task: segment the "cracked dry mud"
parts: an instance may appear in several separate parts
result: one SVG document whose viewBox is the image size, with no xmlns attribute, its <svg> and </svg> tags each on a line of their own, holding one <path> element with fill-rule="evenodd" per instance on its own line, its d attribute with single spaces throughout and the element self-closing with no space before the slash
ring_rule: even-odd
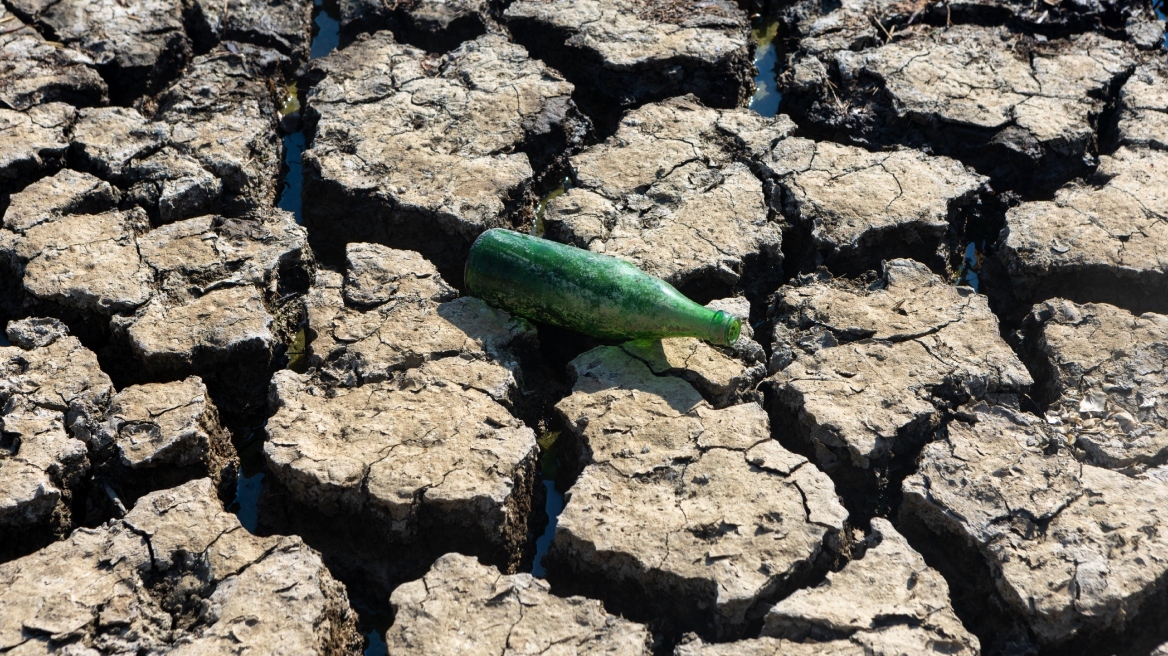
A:
<svg viewBox="0 0 1168 656">
<path fill-rule="evenodd" d="M 669 0 L 570 0 L 562 3 L 543 0 L 516 0 L 503 11 L 503 19 L 514 37 L 534 54 L 566 74 L 572 82 L 586 91 L 597 111 L 609 112 L 691 92 L 709 106 L 730 108 L 744 105 L 750 96 L 752 72 L 749 21 L 737 4 L 721 0 L 692 3 Z"/>
<path fill-rule="evenodd" d="M 1082 302 L 1106 302 L 1138 311 L 1168 312 L 1168 256 L 1163 248 L 1168 241 L 1168 191 L 1162 183 L 1162 171 L 1168 168 L 1168 151 L 1122 147 L 1110 155 L 1104 155 L 1093 178 L 1070 183 L 1057 191 L 1053 200 L 1024 203 L 1008 211 L 998 253 L 1018 299 L 1024 302 L 1059 296 Z"/>
<path fill-rule="evenodd" d="M 872 472 L 902 453 L 911 453 L 933 435 L 954 402 L 1006 392 L 1025 392 L 1033 382 L 1030 374 L 998 334 L 998 320 L 990 311 L 987 299 L 967 287 L 955 287 L 929 271 L 923 264 L 904 259 L 885 262 L 882 275 L 864 286 L 863 281 L 821 279 L 810 275 L 804 284 L 780 291 L 771 310 L 775 323 L 771 366 L 777 372 L 765 381 L 770 413 L 788 439 L 795 439 L 813 450 L 819 463 L 830 472 L 849 467 Z"/>
<path fill-rule="evenodd" d="M 305 301 L 308 329 L 313 336 L 308 373 L 276 372 L 270 395 L 274 415 L 268 421 L 264 455 L 272 475 L 295 506 L 326 517 L 331 532 L 368 530 L 378 543 L 389 543 L 406 566 L 404 570 L 385 552 L 361 556 L 362 542 L 321 547 L 345 569 L 369 570 L 388 589 L 420 572 L 409 569 L 446 551 L 467 550 L 510 571 L 515 567 L 527 538 L 538 449 L 533 431 L 514 415 L 533 391 L 524 387 L 519 359 L 538 348 L 534 327 L 471 297 L 458 298 L 432 265 L 418 254 L 373 244 L 350 244 L 346 276 L 322 269 Z M 288 510 L 294 522 L 300 510 Z"/>
<path fill-rule="evenodd" d="M 1136 316 L 1122 309 L 1103 304 L 1078 305 L 1060 298 L 1036 305 L 1026 322 L 1026 353 L 1031 368 L 1041 376 L 1037 397 L 1047 404 L 1046 417 L 1054 432 L 1067 436 L 1083 461 L 1102 467 L 1136 473 L 1165 463 L 1168 455 L 1168 316 L 1150 313 Z"/>
<path fill-rule="evenodd" d="M 759 120 L 738 109 L 725 112 L 706 108 L 690 96 L 645 106 L 626 115 L 615 135 L 575 156 L 569 162 L 571 185 L 565 193 L 549 201 L 542 218 L 546 237 L 625 259 L 693 296 L 716 298 L 734 289 L 745 274 L 781 266 L 781 224 L 768 215 L 762 184 L 745 164 L 734 158 L 736 144 L 730 127 L 743 123 L 771 139 L 784 139 L 795 127 L 784 118 L 751 126 Z"/>
<path fill-rule="evenodd" d="M 283 349 L 277 317 L 285 295 L 308 277 L 313 265 L 303 229 L 296 225 L 291 214 L 276 209 L 243 220 L 203 215 L 150 230 L 148 218 L 141 208 L 105 211 L 97 214 L 70 213 L 98 209 L 107 201 L 109 188 L 90 176 L 60 173 L 50 189 L 62 197 L 41 196 L 42 202 L 14 202 L 4 216 L 6 230 L 0 230 L 0 253 L 13 276 L 23 280 L 23 307 L 61 316 L 92 341 L 108 338 L 111 350 L 110 373 L 123 381 L 172 380 L 199 374 L 212 388 L 223 410 L 240 415 L 258 411 L 263 405 L 262 386 L 274 361 Z"/>
<path fill-rule="evenodd" d="M 949 425 L 946 438 L 927 445 L 922 452 L 918 472 L 905 480 L 901 515 L 912 517 L 952 542 L 952 549 L 972 549 L 987 562 L 999 594 L 1014 615 L 1023 619 L 1041 644 L 1059 644 L 1086 630 L 1119 629 L 1140 610 L 1141 604 L 1160 590 L 1168 564 L 1168 546 L 1164 543 L 1161 517 L 1168 494 L 1163 478 L 1127 475 L 1078 461 L 1069 446 L 1078 430 L 1064 436 L 1048 428 L 1044 420 L 1005 405 L 975 404 Z"/>
<path fill-rule="evenodd" d="M 547 583 L 526 573 L 506 575 L 469 557 L 451 553 L 439 558 L 423 578 L 399 586 L 389 598 L 395 614 L 395 622 L 385 637 L 389 652 L 395 654 L 425 656 L 556 654 L 634 656 L 651 654 L 652 636 L 645 627 L 607 613 L 599 601 L 576 596 L 564 598 L 551 595 Z"/>
<path fill-rule="evenodd" d="M 2 347 L 4 379 L 0 385 L 0 429 L 4 436 L 0 459 L 0 488 L 5 496 L 0 526 L 4 540 L 0 560 L 27 553 L 81 525 L 124 514 L 142 494 L 207 476 L 220 487 L 234 483 L 236 454 L 201 381 L 194 377 L 180 382 L 131 386 L 116 393 L 93 353 L 86 350 L 57 319 L 32 318 L 9 323 L 6 332 L 14 346 Z"/>
<path fill-rule="evenodd" d="M 76 106 L 97 105 L 108 101 L 108 87 L 96 69 L 96 63 L 91 57 L 77 50 L 48 43 L 32 26 L 26 24 L 4 6 L 0 6 L 0 23 L 3 27 L 0 37 L 0 103 L 14 110 L 23 111 L 33 106 L 54 101 L 64 101 Z"/>
<path fill-rule="evenodd" d="M 704 644 L 699 640 L 678 645 L 674 656 L 728 656 L 735 654 L 776 656 L 788 654 L 821 654 L 895 656 L 901 654 L 939 653 L 972 655 L 980 653 L 980 641 L 965 629 L 950 605 L 948 585 L 938 572 L 928 567 L 924 560 L 892 526 L 887 520 L 875 518 L 860 559 L 851 561 L 841 571 L 829 573 L 819 586 L 799 590 L 774 606 L 766 616 L 761 637 L 725 644 Z"/>
<path fill-rule="evenodd" d="M 1137 52 L 1131 45 L 1090 32 L 1065 39 L 1039 41 L 998 28 L 960 25 L 945 29 L 919 25 L 905 29 L 900 37 L 885 44 L 867 43 L 858 51 L 830 41 L 822 52 L 812 47 L 793 56 L 782 108 L 810 130 L 868 146 L 901 143 L 957 158 L 993 178 L 996 187 L 1031 194 L 1037 188 L 1049 188 L 1090 171 L 1096 151 L 1096 132 L 1108 98 L 1131 72 Z"/>
<path fill-rule="evenodd" d="M 0 4 L 0 362 L 0 652 L 7 654 L 367 653 L 878 654 L 1160 653 L 1168 649 L 1168 551 L 1162 519 L 1168 498 L 1168 291 L 1164 283 L 1168 93 L 1163 26 L 1147 0 L 1024 2 L 1009 0 L 787 2 L 703 0 L 339 0 L 7 0 Z M 500 225 L 625 258 L 744 323 L 731 348 L 686 338 L 604 343 L 521 319 L 461 294 L 466 251 L 478 233 Z M 754 87 L 752 28 L 767 33 L 776 18 L 782 114 L 766 118 L 745 107 Z M 303 172 L 303 227 L 292 209 Z"/>
<path fill-rule="evenodd" d="M 428 52 L 446 52 L 487 32 L 498 33 L 502 31 L 494 18 L 501 4 L 495 0 L 409 0 L 405 2 L 386 3 L 379 0 L 338 0 L 340 31 L 350 41 L 362 33 L 390 29 L 400 41 L 416 46 Z"/>
<path fill-rule="evenodd" d="M 519 206 L 534 179 L 581 141 L 589 125 L 571 100 L 573 86 L 522 48 L 497 35 L 483 35 L 442 56 L 430 56 L 418 48 L 397 43 L 389 31 L 371 34 L 313 64 L 315 75 L 324 76 L 309 93 L 310 118 L 316 127 L 312 147 L 305 152 L 305 221 L 314 234 L 314 246 L 322 258 L 338 260 L 347 242 L 375 242 L 418 251 L 436 263 L 448 278 L 459 283 L 462 262 L 474 238 L 487 228 L 520 226 Z"/>
<path fill-rule="evenodd" d="M 771 200 L 791 222 L 799 224 L 811 240 L 799 255 L 798 271 L 822 265 L 836 272 L 855 274 L 877 268 L 882 260 L 908 256 L 943 272 L 947 266 L 948 233 L 978 221 L 981 196 L 988 193 L 987 179 L 967 169 L 960 162 L 944 157 L 932 157 L 916 150 L 902 149 L 873 153 L 861 148 L 801 138 L 790 138 L 752 149 L 752 159 L 779 188 Z"/>
<path fill-rule="evenodd" d="M 59 322 L 30 319 L 8 324 L 7 337 L 15 345 L 0 347 L 0 440 L 0 560 L 32 551 L 53 539 L 64 537 L 73 527 L 73 501 L 90 467 L 85 438 L 99 421 L 114 392 L 110 379 L 101 371 L 96 356 L 81 345 Z"/>
<path fill-rule="evenodd" d="M 255 537 L 246 531 L 235 516 L 223 511 L 210 481 L 203 479 L 146 496 L 123 518 L 94 529 L 82 529 L 34 554 L 0 565 L 0 649 L 16 654 L 226 653 L 242 649 L 254 654 L 351 654 L 362 642 L 342 585 L 327 572 L 318 555 L 296 537 Z"/>
<path fill-rule="evenodd" d="M 601 598 L 611 607 L 676 631 L 687 630 L 722 639 L 736 637 L 765 611 L 765 604 L 800 584 L 832 557 L 848 514 L 837 501 L 831 481 L 804 458 L 788 451 L 771 438 L 766 413 L 755 402 L 714 410 L 691 385 L 676 376 L 658 376 L 624 348 L 600 347 L 578 357 L 570 365 L 576 380 L 572 393 L 555 407 L 578 444 L 583 471 L 568 492 L 549 555 L 551 579 Z"/>
</svg>

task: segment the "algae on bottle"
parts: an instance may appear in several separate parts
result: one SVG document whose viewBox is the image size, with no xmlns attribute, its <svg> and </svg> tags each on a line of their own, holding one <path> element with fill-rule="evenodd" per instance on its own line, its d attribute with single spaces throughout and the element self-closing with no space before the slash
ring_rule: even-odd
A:
<svg viewBox="0 0 1168 656">
<path fill-rule="evenodd" d="M 611 339 L 636 339 L 678 337 L 696 337 L 720 345 L 733 344 L 739 337 L 741 321 L 723 311 L 710 310 L 690 300 L 666 282 L 649 275 L 629 263 L 614 257 L 503 229 L 496 228 L 483 232 L 471 247 L 464 274 L 466 289 L 470 294 L 519 316 L 563 327 L 596 337 Z"/>
</svg>

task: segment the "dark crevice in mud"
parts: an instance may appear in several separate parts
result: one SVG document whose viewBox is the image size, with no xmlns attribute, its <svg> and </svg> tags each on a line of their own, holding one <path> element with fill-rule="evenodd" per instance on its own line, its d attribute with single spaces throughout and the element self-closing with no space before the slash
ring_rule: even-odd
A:
<svg viewBox="0 0 1168 656">
<path fill-rule="evenodd" d="M 541 386 L 545 388 L 541 419 L 534 424 L 528 422 L 536 433 L 540 451 L 537 475 L 532 492 L 532 512 L 528 521 L 529 539 L 524 548 L 519 569 L 541 578 L 547 578 L 546 557 L 553 541 L 558 519 L 565 507 L 565 494 L 575 482 L 583 468 L 584 457 L 580 452 L 581 444 L 565 426 L 554 407 L 557 402 L 570 394 L 574 383 L 569 374 L 568 363 L 580 355 L 598 346 L 615 345 L 619 342 L 600 340 L 560 327 L 539 322 L 532 322 L 538 331 L 540 367 L 546 377 Z"/>
<path fill-rule="evenodd" d="M 358 611 L 358 632 L 364 636 L 366 643 L 362 656 L 388 656 L 388 647 L 384 640 L 385 635 L 393 622 L 389 616 Z"/>
<path fill-rule="evenodd" d="M 1103 654 L 1110 656 L 1145 656 L 1168 641 L 1168 577 L 1161 577 L 1155 584 L 1148 587 L 1153 591 L 1142 603 L 1137 614 L 1118 629 L 1113 628 L 1081 635 L 1059 645 L 1040 648 L 1039 656 L 1085 656 Z"/>
<path fill-rule="evenodd" d="M 486 12 L 468 11 L 452 18 L 446 17 L 438 18 L 415 15 L 416 3 L 412 0 L 399 0 L 395 2 L 372 2 L 368 0 L 358 0 L 349 3 L 351 14 L 340 30 L 341 47 L 349 45 L 362 35 L 384 30 L 390 30 L 398 42 L 415 46 L 431 53 L 446 53 L 469 41 L 489 32 L 501 32 L 498 22 L 510 0 L 491 0 L 487 3 Z"/>
<path fill-rule="evenodd" d="M 978 636 L 984 656 L 1019 656 L 1037 653 L 1036 640 L 1017 613 L 1008 607 L 996 589 L 996 577 L 975 547 L 962 538 L 940 528 L 930 527 L 910 512 L 901 512 L 893 519 L 897 529 L 924 558 L 928 566 L 938 571 L 947 581 L 954 610 L 966 629 Z"/>
<path fill-rule="evenodd" d="M 543 423 L 541 430 L 537 433 L 540 450 L 538 475 L 533 492 L 533 510 L 529 523 L 530 540 L 524 551 L 524 559 L 519 569 L 540 578 L 547 578 L 546 557 L 553 541 L 559 516 L 565 508 L 565 494 L 574 483 L 580 468 L 573 462 L 571 453 L 575 441 L 554 416 L 549 416 Z"/>
<path fill-rule="evenodd" d="M 847 449 L 830 447 L 814 442 L 797 413 L 787 412 L 775 398 L 776 391 L 765 383 L 760 388 L 764 396 L 764 405 L 770 417 L 772 435 L 786 450 L 805 456 L 831 478 L 836 487 L 837 493 L 849 514 L 848 524 L 868 531 L 872 517 L 880 517 L 895 520 L 901 506 L 903 481 L 916 472 L 919 454 L 926 444 L 943 438 L 946 425 L 951 417 L 951 410 L 944 409 L 901 428 L 898 432 L 895 449 L 891 447 L 885 456 L 871 461 L 867 469 L 861 469 L 852 463 Z"/>
</svg>

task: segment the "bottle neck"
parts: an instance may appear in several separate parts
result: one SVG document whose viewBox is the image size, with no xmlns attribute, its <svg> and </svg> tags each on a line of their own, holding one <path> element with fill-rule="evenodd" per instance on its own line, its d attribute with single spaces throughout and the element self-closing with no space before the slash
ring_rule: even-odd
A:
<svg viewBox="0 0 1168 656">
<path fill-rule="evenodd" d="M 710 334 L 707 341 L 717 345 L 732 345 L 737 341 L 740 335 L 741 327 L 741 320 L 721 310 L 718 310 L 710 322 Z"/>
</svg>

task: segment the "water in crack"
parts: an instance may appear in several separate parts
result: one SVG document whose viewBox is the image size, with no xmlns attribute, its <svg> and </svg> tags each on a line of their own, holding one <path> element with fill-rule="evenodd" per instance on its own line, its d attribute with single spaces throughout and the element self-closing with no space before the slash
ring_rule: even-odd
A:
<svg viewBox="0 0 1168 656">
<path fill-rule="evenodd" d="M 0 347 L 7 346 L 11 346 L 11 343 L 3 332 L 0 332 Z"/>
<path fill-rule="evenodd" d="M 559 474 L 558 431 L 546 431 L 538 440 L 540 448 L 540 467 L 541 481 L 546 490 L 545 511 L 548 518 L 547 526 L 536 542 L 536 551 L 533 561 L 531 575 L 541 578 L 546 578 L 546 569 L 542 561 L 547 554 L 552 542 L 558 522 L 558 518 L 564 508 L 564 494 L 557 489 L 555 480 Z"/>
<path fill-rule="evenodd" d="M 368 645 L 363 652 L 363 656 L 380 656 L 388 653 L 388 646 L 384 641 L 382 635 L 376 630 L 371 630 L 365 636 L 368 642 Z"/>
<path fill-rule="evenodd" d="M 970 286 L 976 291 L 978 291 L 980 282 L 978 272 L 981 267 L 983 249 L 984 245 L 980 246 L 971 241 L 967 246 L 964 255 L 963 262 L 957 284 Z"/>
<path fill-rule="evenodd" d="M 777 114 L 782 95 L 778 89 L 777 78 L 779 72 L 778 67 L 777 36 L 779 25 L 777 18 L 773 17 L 762 18 L 753 28 L 751 34 L 755 44 L 755 65 L 759 71 L 755 79 L 756 91 L 750 102 L 749 107 L 760 115 L 770 117 Z"/>
<path fill-rule="evenodd" d="M 302 154 L 306 145 L 306 137 L 303 127 L 284 136 L 286 174 L 277 207 L 294 213 L 297 223 L 303 223 L 302 200 L 301 196 L 303 183 Z M 310 49 L 310 57 L 314 59 L 324 56 L 336 49 L 339 42 L 339 11 L 335 1 L 314 0 L 313 34 Z M 293 86 L 293 93 L 297 92 Z"/>
<path fill-rule="evenodd" d="M 262 425 L 248 435 L 239 447 L 240 465 L 237 479 L 236 498 L 229 509 L 238 516 L 241 523 L 248 531 L 255 532 L 258 525 L 258 501 L 264 482 L 262 447 L 264 431 Z M 302 128 L 283 137 L 285 148 L 285 163 L 288 169 L 277 205 L 295 215 L 297 223 L 303 223 L 301 193 L 303 181 L 301 156 L 306 144 L 306 137 Z M 310 53 L 311 59 L 324 56 L 336 48 L 339 42 L 339 10 L 335 0 L 313 0 L 314 23 Z M 289 98 L 286 104 L 290 111 L 298 111 L 301 105 L 295 98 L 299 91 L 297 84 L 289 85 Z M 297 340 L 302 354 L 303 348 L 303 335 L 298 333 Z M 295 351 L 289 355 L 292 362 L 296 364 Z"/>
<path fill-rule="evenodd" d="M 237 479 L 235 499 L 228 510 L 236 514 L 244 528 L 254 534 L 258 526 L 258 501 L 262 490 L 264 477 L 263 468 L 264 464 L 262 450 L 264 428 L 261 426 L 252 431 L 238 446 L 240 464 Z"/>
<path fill-rule="evenodd" d="M 1159 20 L 1168 20 L 1168 0 L 1160 0 L 1152 5 L 1156 15 Z M 1166 32 L 1164 39 L 1164 44 L 1165 48 L 1168 48 L 1168 32 Z"/>
</svg>

